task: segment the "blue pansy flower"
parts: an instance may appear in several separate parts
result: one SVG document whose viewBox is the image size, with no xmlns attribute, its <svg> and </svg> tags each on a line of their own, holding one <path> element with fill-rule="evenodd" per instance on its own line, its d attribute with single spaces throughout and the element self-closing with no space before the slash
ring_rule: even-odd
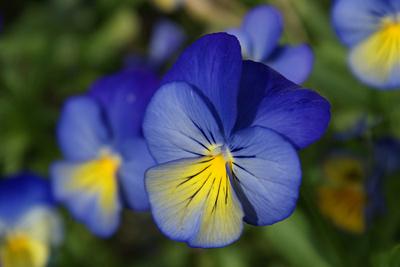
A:
<svg viewBox="0 0 400 267">
<path fill-rule="evenodd" d="M 296 148 L 302 148 L 319 139 L 326 129 L 330 118 L 330 105 L 324 98 L 310 90 L 302 89 L 265 65 L 250 61 L 242 61 L 240 44 L 234 36 L 224 33 L 218 33 L 205 36 L 194 43 L 185 51 L 164 78 L 162 86 L 151 100 L 144 119 L 143 130 L 151 152 L 158 164 L 146 172 L 146 186 L 154 219 L 161 231 L 172 239 L 185 242 L 194 247 L 219 247 L 234 242 L 242 234 L 243 220 L 254 225 L 269 225 L 284 219 L 293 212 L 298 197 L 301 178 L 300 164 Z"/>
<path fill-rule="evenodd" d="M 359 79 L 367 84 L 378 88 L 387 89 L 400 87 L 400 2 L 397 0 L 336 0 L 333 9 L 333 23 L 337 33 L 343 43 L 350 48 L 349 63 L 352 70 Z"/>
<path fill-rule="evenodd" d="M 274 69 L 283 75 L 288 79 L 296 83 L 303 83 L 308 77 L 311 72 L 313 66 L 314 58 L 313 52 L 309 46 L 305 44 L 295 46 L 283 45 L 278 45 L 283 31 L 283 19 L 279 10 L 271 6 L 265 5 L 261 5 L 249 11 L 245 17 L 240 28 L 231 29 L 227 31 L 234 35 L 239 39 L 242 49 L 243 56 L 248 59 L 266 64 Z"/>
<path fill-rule="evenodd" d="M 56 198 L 67 206 L 75 218 L 82 222 L 94 233 L 104 238 L 113 234 L 119 225 L 121 210 L 125 200 L 129 207 L 135 210 L 148 210 L 148 201 L 144 186 L 144 172 L 153 162 L 142 136 L 141 126 L 143 114 L 149 100 L 158 86 L 158 80 L 152 72 L 145 70 L 128 70 L 102 78 L 93 84 L 88 94 L 83 96 L 73 97 L 67 101 L 63 109 L 59 123 L 57 132 L 59 144 L 65 159 L 54 164 L 51 169 L 54 190 Z"/>
<path fill-rule="evenodd" d="M 177 24 L 171 21 L 166 19 L 162 19 L 156 23 L 152 32 L 149 46 L 149 50 L 145 56 L 131 55 L 127 57 L 125 63 L 127 68 L 136 68 L 139 66 L 146 66 L 156 71 L 158 71 L 180 48 L 186 38 L 184 33 L 181 27 Z"/>
<path fill-rule="evenodd" d="M 47 181 L 29 173 L 23 173 L 0 181 L 0 266 L 5 267 L 17 267 L 21 266 L 38 267 L 45 267 L 50 257 L 51 248 L 59 244 L 62 238 L 62 228 L 61 221 L 57 213 L 52 196 L 50 185 Z"/>
</svg>

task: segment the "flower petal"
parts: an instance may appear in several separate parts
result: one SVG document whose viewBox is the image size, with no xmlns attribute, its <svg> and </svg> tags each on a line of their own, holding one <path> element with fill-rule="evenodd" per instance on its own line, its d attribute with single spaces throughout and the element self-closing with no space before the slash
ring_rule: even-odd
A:
<svg viewBox="0 0 400 267">
<path fill-rule="evenodd" d="M 51 192 L 49 182 L 31 173 L 22 173 L 0 181 L 0 220 L 4 223 L 6 227 L 14 224 L 29 210 L 34 207 L 50 207 L 54 205 L 54 201 Z"/>
<path fill-rule="evenodd" d="M 390 14 L 396 13 L 396 6 L 393 4 L 388 4 L 388 1 L 374 0 L 337 0 L 334 4 L 332 16 L 333 18 L 333 24 L 339 37 L 343 43 L 351 47 L 364 40 L 379 28 L 382 18 Z"/>
<path fill-rule="evenodd" d="M 301 181 L 301 172 L 299 159 L 295 149 L 291 144 L 278 134 L 268 129 L 260 127 L 252 127 L 240 131 L 234 135 L 231 141 L 230 146 L 233 158 L 232 165 L 232 179 L 235 190 L 241 202 L 246 215 L 245 221 L 251 224 L 258 225 L 269 225 L 284 219 L 291 215 L 296 205 Z"/>
<path fill-rule="evenodd" d="M 57 131 L 59 144 L 65 158 L 69 160 L 87 160 L 96 156 L 100 148 L 109 141 L 109 136 L 103 120 L 101 111 L 99 105 L 93 100 L 87 97 L 73 97 L 66 102 L 62 112 Z"/>
<path fill-rule="evenodd" d="M 281 90 L 301 88 L 300 86 L 291 82 L 275 71 L 261 63 L 250 61 L 244 61 L 242 71 L 240 87 L 238 99 L 238 118 L 235 127 L 236 130 L 248 127 L 251 125 L 256 116 L 258 107 L 265 96 L 268 92 L 273 92 Z"/>
<path fill-rule="evenodd" d="M 65 204 L 76 219 L 82 222 L 95 234 L 103 237 L 107 237 L 114 233 L 119 223 L 121 207 L 118 191 L 118 186 L 116 177 L 110 173 L 108 168 L 110 165 L 106 162 L 98 160 L 94 160 L 83 163 L 63 162 L 58 162 L 53 165 L 51 169 L 51 173 L 54 193 L 57 200 Z"/>
<path fill-rule="evenodd" d="M 142 70 L 137 69 L 133 70 L 127 70 L 99 79 L 92 85 L 89 94 L 97 100 L 105 110 L 108 121 L 112 131 L 112 137 L 116 140 L 123 140 L 127 138 L 131 138 L 137 136 L 141 136 L 141 127 L 145 110 L 148 103 L 158 86 L 158 79 L 154 73 L 148 70 Z"/>
<path fill-rule="evenodd" d="M 160 88 L 151 101 L 146 112 L 143 126 L 144 134 L 149 146 L 150 151 L 155 159 L 160 163 L 185 158 L 205 155 L 213 145 L 221 144 L 223 140 L 219 126 L 214 115 L 210 109 L 211 105 L 203 95 L 184 82 L 166 84 Z"/>
<path fill-rule="evenodd" d="M 400 87 L 400 49 L 399 45 L 400 41 L 400 26 L 389 24 L 395 22 L 389 22 L 388 26 L 383 26 L 375 33 L 355 46 L 351 49 L 349 62 L 352 69 L 355 74 L 359 79 L 367 84 L 383 89 L 387 89 Z"/>
<path fill-rule="evenodd" d="M 185 38 L 184 32 L 178 25 L 171 21 L 167 20 L 160 20 L 156 25 L 153 31 L 150 46 L 149 58 L 152 64 L 156 66 L 159 66 L 164 63 L 179 49 Z"/>
<path fill-rule="evenodd" d="M 250 37 L 248 35 L 243 29 L 239 28 L 231 28 L 233 29 L 228 29 L 226 32 L 236 37 L 238 40 L 240 44 L 243 58 L 249 58 L 251 54 L 252 49 Z"/>
<path fill-rule="evenodd" d="M 28 235 L 34 239 L 43 242 L 47 245 L 57 245 L 61 243 L 63 235 L 62 224 L 61 218 L 58 214 L 55 207 L 34 206 L 22 216 L 14 227 L 16 230 Z"/>
<path fill-rule="evenodd" d="M 234 124 L 236 117 L 236 107 L 237 93 L 239 88 L 240 76 L 242 64 L 241 49 L 238 41 L 235 37 L 225 33 L 208 34 L 201 38 L 187 48 L 164 78 L 163 83 L 181 81 L 186 82 L 194 86 L 204 94 L 209 99 L 216 109 L 224 124 L 224 131 L 228 135 Z"/>
<path fill-rule="evenodd" d="M 281 47 L 275 50 L 274 52 L 268 60 L 267 65 L 271 67 L 291 81 L 300 84 L 304 82 L 308 77 L 312 70 L 313 65 L 314 61 L 314 57 L 313 53 L 311 49 L 308 45 L 303 44 L 294 47 L 286 46 Z"/>
<path fill-rule="evenodd" d="M 365 212 L 367 200 L 367 197 L 361 188 L 356 188 L 352 186 L 333 187 L 323 186 L 318 189 L 318 204 L 322 214 L 333 222 L 336 226 L 348 231 L 359 234 L 363 233 L 366 227 L 365 216 Z"/>
<path fill-rule="evenodd" d="M 41 241 L 30 237 L 25 233 L 9 233 L 2 241 L 2 245 L 0 248 L 0 262 L 2 266 L 12 267 L 16 266 L 20 266 L 39 267 L 46 266 L 49 258 L 50 253 L 50 249 L 48 245 Z"/>
<path fill-rule="evenodd" d="M 124 160 L 119 170 L 118 175 L 120 179 L 121 189 L 124 194 L 124 198 L 127 202 L 130 208 L 139 211 L 149 210 L 149 203 L 147 194 L 145 190 L 144 179 L 146 170 L 155 164 L 154 160 L 151 156 L 144 139 L 140 138 L 135 138 L 123 143 L 123 149 L 121 149 Z"/>
<path fill-rule="evenodd" d="M 179 160 L 154 167 L 146 173 L 146 186 L 148 191 L 154 218 L 157 224 L 166 235 L 173 239 L 186 242 L 192 247 L 217 247 L 226 245 L 236 240 L 241 235 L 243 213 L 239 202 L 231 185 L 226 169 L 225 161 L 222 155 Z"/>
<path fill-rule="evenodd" d="M 288 138 L 298 148 L 304 148 L 319 139 L 324 133 L 328 126 L 330 119 L 330 105 L 328 101 L 315 92 L 305 89 L 300 89 L 293 83 L 287 80 L 279 74 L 266 66 L 253 65 L 257 63 L 248 62 L 249 69 L 243 74 L 239 98 L 241 99 L 253 92 L 247 92 L 249 88 L 261 88 L 264 83 L 269 82 L 264 97 L 259 97 L 261 93 L 254 94 L 252 99 L 259 100 L 256 102 L 257 112 L 253 118 L 254 107 L 247 115 L 244 109 L 240 110 L 238 124 L 243 127 L 236 127 L 236 129 L 244 128 L 251 120 L 253 126 L 260 126 L 272 129 Z M 264 82 L 256 80 L 255 73 L 261 76 L 263 72 L 265 77 L 269 77 Z M 248 105 L 246 102 L 238 105 L 243 106 Z M 251 74 L 250 69 L 258 72 Z"/>
<path fill-rule="evenodd" d="M 283 30 L 283 21 L 281 13 L 274 7 L 265 5 L 261 5 L 249 11 L 245 18 L 243 23 L 242 28 L 247 34 L 250 38 L 252 49 L 249 59 L 260 62 L 266 60 L 269 55 L 271 54 L 278 44 L 280 38 Z"/>
</svg>

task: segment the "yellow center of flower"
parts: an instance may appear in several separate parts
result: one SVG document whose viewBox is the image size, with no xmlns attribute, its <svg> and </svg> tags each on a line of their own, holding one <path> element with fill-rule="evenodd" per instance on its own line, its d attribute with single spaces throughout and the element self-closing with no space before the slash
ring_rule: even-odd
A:
<svg viewBox="0 0 400 267">
<path fill-rule="evenodd" d="M 387 17 L 382 20 L 382 29 L 388 33 L 389 34 L 393 36 L 397 35 L 398 37 L 400 34 L 400 15 L 395 18 L 391 17 Z"/>
<path fill-rule="evenodd" d="M 212 157 L 215 159 L 213 161 L 216 167 L 221 168 L 221 171 L 225 172 L 226 170 L 226 164 L 227 164 L 231 171 L 232 169 L 233 157 L 229 149 L 226 146 L 214 144 L 210 146 L 209 145 L 208 150 L 204 151 L 204 155 Z"/>
<path fill-rule="evenodd" d="M 20 233 L 12 233 L 7 236 L 4 240 L 0 248 L 0 266 L 5 267 L 44 267 L 46 264 L 48 259 L 49 253 L 48 247 L 44 243 L 39 241 L 32 238 L 27 235 Z"/>
<path fill-rule="evenodd" d="M 82 190 L 88 193 L 93 193 L 99 196 L 99 203 L 105 211 L 111 211 L 114 209 L 115 201 L 114 201 L 118 191 L 118 184 L 116 180 L 117 176 L 117 172 L 121 164 L 121 159 L 118 155 L 112 154 L 109 150 L 105 150 L 100 153 L 99 158 L 82 164 L 82 165 L 75 169 L 72 175 L 72 179 L 68 185 L 68 189 L 75 191 L 76 190 Z"/>
</svg>

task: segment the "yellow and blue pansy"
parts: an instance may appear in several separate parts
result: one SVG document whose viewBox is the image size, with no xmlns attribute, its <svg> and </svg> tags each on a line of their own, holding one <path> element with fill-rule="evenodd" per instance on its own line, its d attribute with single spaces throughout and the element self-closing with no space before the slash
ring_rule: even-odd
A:
<svg viewBox="0 0 400 267">
<path fill-rule="evenodd" d="M 394 169 L 384 169 L 389 166 L 383 166 L 380 161 L 375 160 L 368 169 L 364 159 L 347 152 L 342 152 L 331 155 L 324 163 L 322 168 L 323 172 L 324 182 L 318 189 L 318 202 L 321 213 L 333 223 L 337 227 L 351 233 L 360 234 L 365 232 L 374 217 L 384 211 L 383 182 L 384 176 Z M 379 150 L 385 150 L 387 155 L 386 139 L 377 141 L 375 145 L 375 157 L 380 154 Z"/>
<path fill-rule="evenodd" d="M 334 5 L 333 10 L 333 24 L 342 42 L 350 48 L 349 63 L 352 70 L 359 79 L 365 83 L 374 87 L 382 89 L 391 89 L 400 87 L 400 2 L 397 0 L 337 0 Z"/>
<path fill-rule="evenodd" d="M 286 45 L 279 45 L 279 41 L 283 32 L 283 17 L 279 10 L 272 6 L 266 5 L 260 5 L 249 11 L 244 18 L 242 25 L 238 28 L 229 29 L 228 32 L 236 36 L 240 42 L 242 50 L 243 57 L 255 61 L 264 63 L 280 73 L 288 79 L 299 84 L 303 83 L 308 77 L 313 67 L 314 59 L 314 55 L 310 47 L 306 44 L 302 44 L 294 46 Z"/>
<path fill-rule="evenodd" d="M 49 259 L 52 247 L 58 245 L 62 239 L 62 226 L 61 221 L 57 213 L 52 196 L 50 184 L 46 181 L 30 173 L 24 173 L 1 180 L 0 185 L 0 266 L 5 267 L 45 267 Z"/>
<path fill-rule="evenodd" d="M 323 163 L 323 175 L 325 179 L 325 183 L 318 188 L 318 202 L 321 213 L 328 218 L 338 227 L 350 232 L 359 233 L 363 233 L 366 228 L 366 219 L 365 214 L 367 203 L 367 194 L 365 189 L 366 175 L 366 171 L 362 161 L 358 158 L 348 155 L 337 155 L 330 158 Z"/>
<path fill-rule="evenodd" d="M 148 102 L 158 85 L 158 79 L 152 72 L 144 69 L 131 69 L 100 79 L 93 84 L 88 94 L 69 99 L 64 106 L 58 126 L 57 134 L 64 160 L 55 162 L 51 168 L 52 184 L 56 199 L 66 205 L 69 210 L 75 218 L 83 223 L 94 233 L 99 236 L 106 237 L 114 233 L 119 225 L 121 211 L 125 203 L 132 209 L 140 211 L 147 210 L 149 205 L 144 185 L 144 171 L 153 164 L 153 160 L 148 151 L 142 135 L 141 127 L 143 114 Z"/>
<path fill-rule="evenodd" d="M 144 118 L 143 129 L 150 151 L 158 164 L 147 171 L 145 182 L 154 219 L 161 231 L 172 239 L 184 242 L 193 247 L 220 247 L 230 244 L 240 237 L 244 221 L 254 225 L 268 225 L 289 217 L 296 206 L 301 178 L 301 170 L 297 150 L 305 147 L 319 139 L 326 129 L 330 119 L 330 105 L 325 99 L 313 91 L 300 88 L 264 64 L 242 60 L 240 44 L 234 36 L 224 33 L 217 33 L 204 36 L 187 48 L 163 79 L 162 85 L 150 102 Z"/>
</svg>

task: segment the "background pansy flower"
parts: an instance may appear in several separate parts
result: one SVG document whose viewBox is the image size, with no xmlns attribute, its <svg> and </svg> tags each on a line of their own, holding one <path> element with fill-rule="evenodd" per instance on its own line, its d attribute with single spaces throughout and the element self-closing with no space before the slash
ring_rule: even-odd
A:
<svg viewBox="0 0 400 267">
<path fill-rule="evenodd" d="M 349 61 L 352 70 L 359 79 L 367 84 L 378 88 L 387 89 L 400 87 L 400 2 L 396 0 L 337 0 L 334 5 L 333 10 L 333 23 L 337 33 L 343 43 L 350 48 Z"/>
<path fill-rule="evenodd" d="M 318 188 L 318 202 L 321 213 L 332 221 L 336 226 L 349 232 L 360 233 L 364 232 L 366 228 L 366 219 L 365 214 L 368 198 L 365 186 L 366 176 L 366 168 L 362 160 L 351 155 L 345 154 L 332 156 L 323 163 L 323 176 L 325 180 L 324 184 Z"/>
<path fill-rule="evenodd" d="M 62 227 L 60 218 L 58 216 L 51 193 L 50 185 L 47 181 L 29 173 L 23 173 L 0 181 L 0 266 L 5 267 L 43 267 L 47 265 L 51 252 L 51 248 L 59 244 L 62 238 Z"/>
<path fill-rule="evenodd" d="M 324 183 L 318 189 L 318 202 L 321 213 L 332 221 L 337 227 L 350 232 L 359 234 L 365 232 L 372 219 L 385 210 L 385 202 L 383 194 L 383 184 L 385 177 L 400 169 L 400 146 L 393 138 L 384 138 L 376 141 L 374 145 L 374 154 L 372 162 L 348 152 L 338 152 L 330 156 L 324 161 L 322 170 L 323 170 Z"/>
<path fill-rule="evenodd" d="M 152 32 L 149 46 L 149 50 L 145 56 L 139 56 L 134 54 L 127 57 L 125 63 L 127 68 L 134 68 L 146 66 L 156 71 L 158 71 L 167 61 L 171 59 L 174 54 L 180 49 L 186 37 L 184 33 L 182 28 L 177 24 L 172 21 L 165 19 L 157 21 Z"/>
<path fill-rule="evenodd" d="M 238 239 L 242 231 L 243 221 L 255 225 L 268 225 L 284 219 L 294 211 L 298 195 L 301 177 L 300 164 L 296 148 L 304 147 L 318 139 L 326 129 L 330 118 L 329 103 L 315 92 L 300 88 L 263 64 L 250 61 L 242 61 L 240 44 L 234 36 L 224 33 L 205 35 L 187 49 L 164 78 L 163 84 L 151 101 L 145 115 L 143 130 L 151 152 L 158 164 L 146 172 L 146 185 L 154 218 L 161 231 L 174 240 L 183 241 L 194 247 L 217 247 L 226 245 Z"/>
<path fill-rule="evenodd" d="M 312 50 L 307 44 L 303 44 L 294 46 L 288 45 L 280 45 L 279 41 L 283 32 L 283 19 L 279 10 L 271 6 L 265 5 L 261 5 L 249 11 L 245 17 L 240 28 L 236 28 L 228 30 L 229 33 L 235 35 L 239 40 L 241 45 L 244 58 L 263 63 L 271 67 L 283 75 L 288 79 L 296 83 L 303 83 L 308 77 L 313 67 L 314 57 Z"/>
<path fill-rule="evenodd" d="M 94 233 L 103 237 L 111 235 L 118 227 L 124 199 L 130 208 L 137 210 L 146 210 L 148 206 L 148 201 L 144 186 L 144 172 L 153 162 L 142 136 L 141 127 L 143 114 L 148 102 L 158 85 L 158 81 L 154 74 L 146 70 L 131 70 L 121 72 L 101 79 L 95 82 L 87 95 L 74 97 L 68 100 L 63 108 L 57 131 L 59 144 L 64 157 L 63 161 L 56 162 L 51 169 L 54 190 L 56 198 L 65 204 L 76 219 L 82 222 Z"/>
</svg>

